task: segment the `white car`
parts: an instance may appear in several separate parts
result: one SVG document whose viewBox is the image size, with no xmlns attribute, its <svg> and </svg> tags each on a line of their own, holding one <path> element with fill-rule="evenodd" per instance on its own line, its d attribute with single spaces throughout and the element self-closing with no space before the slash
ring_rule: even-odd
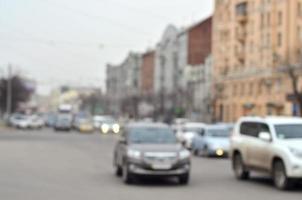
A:
<svg viewBox="0 0 302 200">
<path fill-rule="evenodd" d="M 29 128 L 38 129 L 43 128 L 45 126 L 45 122 L 42 117 L 41 117 L 37 115 L 33 115 L 29 117 L 30 125 L 29 123 Z"/>
<path fill-rule="evenodd" d="M 176 118 L 173 123 L 171 127 L 175 133 L 176 133 L 182 130 L 185 124 L 189 122 L 189 120 L 185 118 Z"/>
<path fill-rule="evenodd" d="M 177 132 L 176 135 L 179 141 L 183 143 L 184 144 L 186 148 L 191 149 L 192 143 L 193 140 L 196 135 L 203 133 L 206 126 L 206 124 L 202 123 L 187 123 L 183 126 L 182 130 Z"/>
<path fill-rule="evenodd" d="M 234 129 L 231 139 L 231 157 L 235 174 L 238 179 L 248 179 L 251 171 L 257 171 L 266 172 L 272 176 L 274 183 L 277 188 L 282 190 L 289 189 L 295 181 L 302 180 L 302 118 L 282 117 L 267 117 L 263 118 L 259 117 L 244 117 L 239 120 Z"/>
<path fill-rule="evenodd" d="M 30 128 L 31 121 L 29 116 L 22 114 L 13 114 L 10 118 L 9 120 L 11 125 L 12 126 L 16 128 L 22 129 L 26 129 Z"/>
</svg>

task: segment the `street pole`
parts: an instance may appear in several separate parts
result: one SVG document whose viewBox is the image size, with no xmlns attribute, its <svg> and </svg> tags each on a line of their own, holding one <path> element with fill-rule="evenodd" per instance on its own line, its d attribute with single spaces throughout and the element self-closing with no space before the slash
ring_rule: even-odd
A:
<svg viewBox="0 0 302 200">
<path fill-rule="evenodd" d="M 7 86 L 7 91 L 6 112 L 8 118 L 11 114 L 12 100 L 12 79 L 11 81 L 12 77 L 12 67 L 9 63 L 8 67 L 8 71 Z"/>
</svg>

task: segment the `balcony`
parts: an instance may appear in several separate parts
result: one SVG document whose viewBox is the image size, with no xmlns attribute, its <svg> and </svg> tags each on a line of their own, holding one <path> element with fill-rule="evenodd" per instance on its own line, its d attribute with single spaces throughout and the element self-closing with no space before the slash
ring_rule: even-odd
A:
<svg viewBox="0 0 302 200">
<path fill-rule="evenodd" d="M 248 20 L 248 4 L 247 2 L 243 2 L 236 5 L 236 18 L 237 22 L 242 23 L 240 24 L 245 24 Z"/>
</svg>

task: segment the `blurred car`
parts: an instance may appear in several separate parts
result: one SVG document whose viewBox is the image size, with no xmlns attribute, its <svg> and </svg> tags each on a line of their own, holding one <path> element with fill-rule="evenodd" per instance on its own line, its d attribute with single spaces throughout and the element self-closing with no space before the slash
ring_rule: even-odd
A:
<svg viewBox="0 0 302 200">
<path fill-rule="evenodd" d="M 9 124 L 13 127 L 21 129 L 26 129 L 30 128 L 31 121 L 30 116 L 24 114 L 18 113 L 16 113 L 12 115 L 9 119 Z"/>
<path fill-rule="evenodd" d="M 90 119 L 90 117 L 87 113 L 83 112 L 78 112 L 80 113 L 77 113 L 74 117 L 72 125 L 75 130 L 79 130 L 81 123 L 86 121 Z"/>
<path fill-rule="evenodd" d="M 96 116 L 98 117 L 94 117 L 94 125 L 95 129 L 101 130 L 99 131 L 103 134 L 113 133 L 117 133 L 116 134 L 120 132 L 120 126 L 112 117 L 108 116 Z"/>
<path fill-rule="evenodd" d="M 192 142 L 195 136 L 199 134 L 203 133 L 206 126 L 206 124 L 202 123 L 186 123 L 181 130 L 176 133 L 176 135 L 179 141 L 183 143 L 183 144 L 186 148 L 191 149 Z"/>
<path fill-rule="evenodd" d="M 78 130 L 79 132 L 84 133 L 92 133 L 94 131 L 94 127 L 92 121 L 93 120 L 85 119 L 81 119 L 83 120 L 79 121 Z"/>
<path fill-rule="evenodd" d="M 104 120 L 110 118 L 112 119 L 112 117 L 108 116 L 97 115 L 93 117 L 93 122 L 95 130 L 96 129 L 100 129 L 102 124 Z"/>
<path fill-rule="evenodd" d="M 56 118 L 56 123 L 55 121 L 54 129 L 57 131 L 61 130 L 70 131 L 72 128 L 72 116 L 69 114 L 65 114 L 65 113 L 63 114 L 58 114 Z"/>
<path fill-rule="evenodd" d="M 193 151 L 195 155 L 200 155 L 208 157 L 211 156 L 223 157 L 227 157 L 229 153 L 230 143 L 229 136 L 230 138 L 230 130 L 228 126 L 222 125 L 207 125 L 204 130 L 204 131 L 196 135 L 193 140 L 192 145 L 192 151 Z"/>
<path fill-rule="evenodd" d="M 238 179 L 248 179 L 251 171 L 257 171 L 266 172 L 271 175 L 276 188 L 283 190 L 288 189 L 297 181 L 302 181 L 302 118 L 284 117 L 244 117 L 239 120 L 235 127 L 231 140 L 231 150 L 232 162 L 235 175 Z"/>
<path fill-rule="evenodd" d="M 47 115 L 46 113 L 45 121 L 45 125 L 48 127 L 53 127 L 55 125 L 56 119 L 56 114 L 54 113 L 48 113 Z"/>
<path fill-rule="evenodd" d="M 45 123 L 42 117 L 38 115 L 32 115 L 30 116 L 29 117 L 29 122 L 30 120 L 29 127 L 29 128 L 36 129 L 40 129 L 44 127 L 45 125 Z"/>
<path fill-rule="evenodd" d="M 233 131 L 235 124 L 233 123 L 218 123 L 215 125 L 225 126 L 231 133 Z"/>
<path fill-rule="evenodd" d="M 126 183 L 131 183 L 136 176 L 178 177 L 180 184 L 186 184 L 189 182 L 190 172 L 190 152 L 187 150 L 178 142 L 173 130 L 166 125 L 157 123 L 134 123 L 128 125 L 123 132 L 120 140 L 116 146 L 114 152 L 114 165 L 116 169 L 116 174 L 123 177 L 123 181 Z"/>
<path fill-rule="evenodd" d="M 176 133 L 182 131 L 183 128 L 185 124 L 189 122 L 189 120 L 185 118 L 176 118 L 173 123 L 172 126 L 173 131 Z"/>
</svg>

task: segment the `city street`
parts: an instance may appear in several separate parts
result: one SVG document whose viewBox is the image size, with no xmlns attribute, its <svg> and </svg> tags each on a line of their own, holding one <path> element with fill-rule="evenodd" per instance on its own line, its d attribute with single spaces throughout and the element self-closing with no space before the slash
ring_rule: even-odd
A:
<svg viewBox="0 0 302 200">
<path fill-rule="evenodd" d="M 42 131 L 28 131 L 0 130 L 0 199 L 7 200 L 75 200 L 92 199 L 117 200 L 162 199 L 166 200 L 189 199 L 211 199 L 216 200 L 221 199 L 225 200 L 250 199 L 296 200 L 301 199 L 302 191 L 302 187 L 289 192 L 281 192 L 276 190 L 268 178 L 261 178 L 258 176 L 253 176 L 252 180 L 245 182 L 240 182 L 235 179 L 231 170 L 230 163 L 227 159 L 213 159 L 193 158 L 193 166 L 191 180 L 189 186 L 179 186 L 175 180 L 145 180 L 129 186 L 123 184 L 122 180 L 116 177 L 113 172 L 112 161 L 112 152 L 115 140 L 114 136 L 102 136 L 99 134 L 81 134 L 73 132 L 54 132 L 51 130 L 47 129 Z"/>
</svg>

